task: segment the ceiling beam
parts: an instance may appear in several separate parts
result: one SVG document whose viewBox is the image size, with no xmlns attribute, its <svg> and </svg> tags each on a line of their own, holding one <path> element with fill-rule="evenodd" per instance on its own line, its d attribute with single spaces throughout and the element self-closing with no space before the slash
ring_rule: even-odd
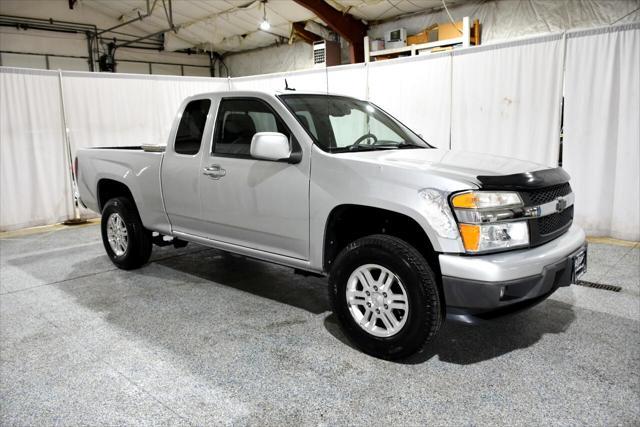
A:
<svg viewBox="0 0 640 427">
<path fill-rule="evenodd" d="M 357 19 L 348 14 L 343 13 L 332 7 L 323 0 L 293 0 L 297 3 L 311 11 L 334 31 L 349 42 L 350 46 L 350 63 L 364 62 L 364 37 L 366 36 L 367 26 Z"/>
<path fill-rule="evenodd" d="M 308 44 L 312 44 L 316 41 L 320 41 L 322 38 L 318 35 L 305 29 L 305 22 L 293 22 L 292 25 L 293 33 L 302 40 Z"/>
</svg>

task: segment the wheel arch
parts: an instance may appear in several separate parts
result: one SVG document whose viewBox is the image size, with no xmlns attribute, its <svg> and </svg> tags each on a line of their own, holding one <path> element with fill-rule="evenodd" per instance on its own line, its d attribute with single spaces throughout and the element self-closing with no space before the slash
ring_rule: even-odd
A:
<svg viewBox="0 0 640 427">
<path fill-rule="evenodd" d="M 126 184 L 116 180 L 108 178 L 101 178 L 97 184 L 97 202 L 101 213 L 105 205 L 110 199 L 117 197 L 125 197 L 129 199 L 137 209 L 136 202 L 132 192 Z"/>
<path fill-rule="evenodd" d="M 426 260 L 438 279 L 440 281 L 440 268 L 438 260 L 438 255 L 426 231 L 415 219 L 406 214 L 378 207 L 356 204 L 341 204 L 332 209 L 325 224 L 322 258 L 322 263 L 324 271 L 330 271 L 333 262 L 342 249 L 355 240 L 362 237 L 373 234 L 385 234 L 397 237 L 414 246 Z"/>
</svg>

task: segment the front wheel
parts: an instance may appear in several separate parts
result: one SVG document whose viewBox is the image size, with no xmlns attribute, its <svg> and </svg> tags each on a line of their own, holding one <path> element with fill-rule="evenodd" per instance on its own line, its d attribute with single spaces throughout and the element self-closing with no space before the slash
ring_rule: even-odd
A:
<svg viewBox="0 0 640 427">
<path fill-rule="evenodd" d="M 368 354 L 387 359 L 397 359 L 406 357 L 420 350 L 439 330 L 443 317 L 442 302 L 435 276 L 423 256 L 413 247 L 401 239 L 386 235 L 372 235 L 358 240 L 348 245 L 337 257 L 329 278 L 329 290 L 332 307 L 339 320 L 344 331 L 356 345 Z"/>
<path fill-rule="evenodd" d="M 129 270 L 141 267 L 149 260 L 152 249 L 152 239 L 151 232 L 144 228 L 134 204 L 129 199 L 122 197 L 110 199 L 106 204 L 102 212 L 101 229 L 103 242 L 106 252 L 114 264 L 121 269 Z"/>
</svg>

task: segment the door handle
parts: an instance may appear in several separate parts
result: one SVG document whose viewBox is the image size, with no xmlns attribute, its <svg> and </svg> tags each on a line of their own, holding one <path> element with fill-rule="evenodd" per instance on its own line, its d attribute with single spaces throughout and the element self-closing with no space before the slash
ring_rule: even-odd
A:
<svg viewBox="0 0 640 427">
<path fill-rule="evenodd" d="M 220 167 L 220 165 L 211 165 L 204 168 L 203 169 L 203 174 L 208 176 L 213 179 L 219 179 L 225 176 L 226 174 L 226 170 Z"/>
</svg>

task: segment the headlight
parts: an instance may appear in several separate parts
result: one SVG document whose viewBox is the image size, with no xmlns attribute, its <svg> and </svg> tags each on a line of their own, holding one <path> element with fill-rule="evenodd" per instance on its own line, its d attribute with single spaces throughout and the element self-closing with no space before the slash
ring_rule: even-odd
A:
<svg viewBox="0 0 640 427">
<path fill-rule="evenodd" d="M 461 223 L 459 226 L 464 246 L 466 251 L 473 253 L 527 246 L 529 242 L 528 226 L 526 221 L 513 222 L 493 224 L 467 224 Z"/>
<path fill-rule="evenodd" d="M 493 208 L 502 208 L 507 207 L 522 206 L 522 200 L 517 192 L 495 192 L 471 191 L 455 195 L 451 200 L 454 208 L 474 209 Z"/>
<path fill-rule="evenodd" d="M 424 189 L 419 191 L 420 197 L 425 201 L 424 208 L 425 217 L 431 226 L 439 236 L 450 239 L 457 239 L 459 235 L 455 220 L 448 204 L 446 195 L 435 189 Z"/>
<path fill-rule="evenodd" d="M 518 193 L 514 192 L 498 192 L 470 191 L 451 196 L 451 202 L 457 219 L 459 223 L 460 234 L 466 251 L 472 253 L 483 252 L 525 246 L 529 245 L 529 238 L 528 225 L 526 221 L 513 221 L 516 217 L 520 216 L 523 208 L 523 203 Z"/>
</svg>

